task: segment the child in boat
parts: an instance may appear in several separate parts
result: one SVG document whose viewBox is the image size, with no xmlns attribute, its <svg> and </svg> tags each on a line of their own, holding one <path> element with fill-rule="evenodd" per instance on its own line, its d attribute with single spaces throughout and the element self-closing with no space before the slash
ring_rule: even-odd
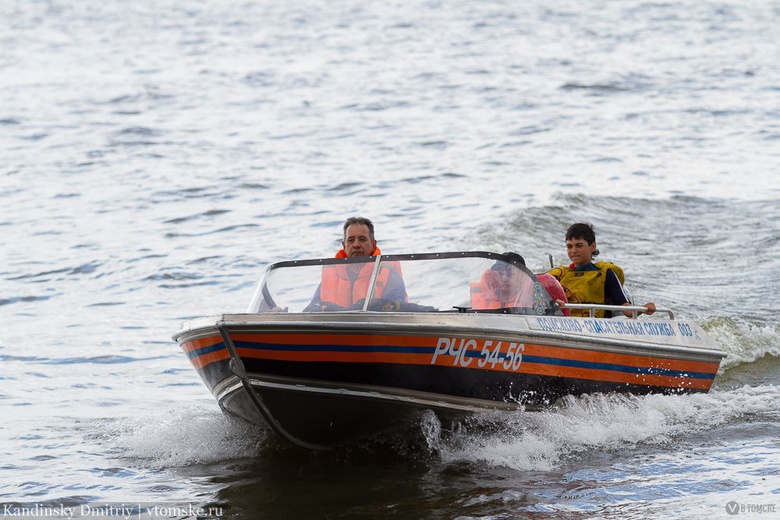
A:
<svg viewBox="0 0 780 520">
<path fill-rule="evenodd" d="M 570 303 L 586 303 L 628 306 L 633 305 L 623 287 L 624 278 L 622 268 L 610 262 L 593 262 L 593 258 L 599 254 L 596 242 L 596 236 L 592 224 L 574 223 L 568 229 L 565 238 L 568 256 L 572 263 L 568 266 L 560 266 L 552 269 L 547 272 L 557 279 L 564 288 Z M 571 309 L 572 316 L 589 316 L 588 310 Z M 652 301 L 645 304 L 647 314 L 653 314 L 657 308 Z M 612 317 L 611 311 L 596 311 L 596 317 Z M 624 311 L 625 316 L 632 317 L 632 311 Z"/>
</svg>

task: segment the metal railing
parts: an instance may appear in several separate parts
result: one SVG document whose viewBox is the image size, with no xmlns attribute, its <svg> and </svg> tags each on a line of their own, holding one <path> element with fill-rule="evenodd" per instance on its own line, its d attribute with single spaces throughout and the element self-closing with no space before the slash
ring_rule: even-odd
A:
<svg viewBox="0 0 780 520">
<path fill-rule="evenodd" d="M 631 311 L 632 315 L 632 318 L 635 318 L 640 314 L 648 311 L 647 307 L 641 306 L 622 306 L 614 305 L 592 304 L 583 304 L 567 303 L 562 307 L 571 310 L 588 310 L 591 318 L 595 317 L 595 312 L 600 310 L 624 313 L 626 311 Z M 667 315 L 670 320 L 675 319 L 672 309 L 656 308 L 655 314 L 661 313 Z"/>
</svg>

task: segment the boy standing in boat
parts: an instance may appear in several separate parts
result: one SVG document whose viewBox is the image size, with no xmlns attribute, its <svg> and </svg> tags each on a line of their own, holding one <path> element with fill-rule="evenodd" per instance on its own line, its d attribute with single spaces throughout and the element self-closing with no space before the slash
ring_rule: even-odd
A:
<svg viewBox="0 0 780 520">
<path fill-rule="evenodd" d="M 591 224 L 575 223 L 568 228 L 566 235 L 567 254 L 572 263 L 568 267 L 562 265 L 547 272 L 557 279 L 564 288 L 570 303 L 585 303 L 630 306 L 631 302 L 623 288 L 624 276 L 621 267 L 609 262 L 593 262 L 593 257 L 598 255 L 595 232 Z M 571 309 L 572 316 L 588 316 L 590 311 L 575 309 Z M 596 317 L 612 317 L 611 311 L 596 311 Z M 648 309 L 647 314 L 653 314 L 656 308 L 654 303 L 650 302 L 644 305 Z M 625 315 L 631 317 L 632 313 L 626 310 Z"/>
</svg>

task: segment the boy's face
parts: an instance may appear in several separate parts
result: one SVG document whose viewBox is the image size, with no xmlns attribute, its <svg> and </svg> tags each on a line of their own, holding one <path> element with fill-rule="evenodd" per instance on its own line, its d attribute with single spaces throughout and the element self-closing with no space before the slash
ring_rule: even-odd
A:
<svg viewBox="0 0 780 520">
<path fill-rule="evenodd" d="M 567 254 L 571 262 L 577 267 L 591 262 L 593 253 L 597 247 L 595 240 L 592 244 L 588 244 L 587 241 L 581 238 L 571 238 L 573 239 L 566 240 Z"/>
</svg>

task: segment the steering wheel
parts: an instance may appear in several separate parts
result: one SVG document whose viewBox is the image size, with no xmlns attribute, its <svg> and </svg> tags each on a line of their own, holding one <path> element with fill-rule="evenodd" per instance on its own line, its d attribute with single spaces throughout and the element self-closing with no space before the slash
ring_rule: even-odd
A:
<svg viewBox="0 0 780 520">
<path fill-rule="evenodd" d="M 329 301 L 319 301 L 318 303 L 322 312 L 333 312 L 347 309 L 343 306 Z"/>
<path fill-rule="evenodd" d="M 346 307 L 330 301 L 320 300 L 312 302 L 304 308 L 303 312 L 334 312 L 346 310 L 357 310 L 362 309 L 364 301 L 363 299 L 350 306 Z"/>
</svg>

